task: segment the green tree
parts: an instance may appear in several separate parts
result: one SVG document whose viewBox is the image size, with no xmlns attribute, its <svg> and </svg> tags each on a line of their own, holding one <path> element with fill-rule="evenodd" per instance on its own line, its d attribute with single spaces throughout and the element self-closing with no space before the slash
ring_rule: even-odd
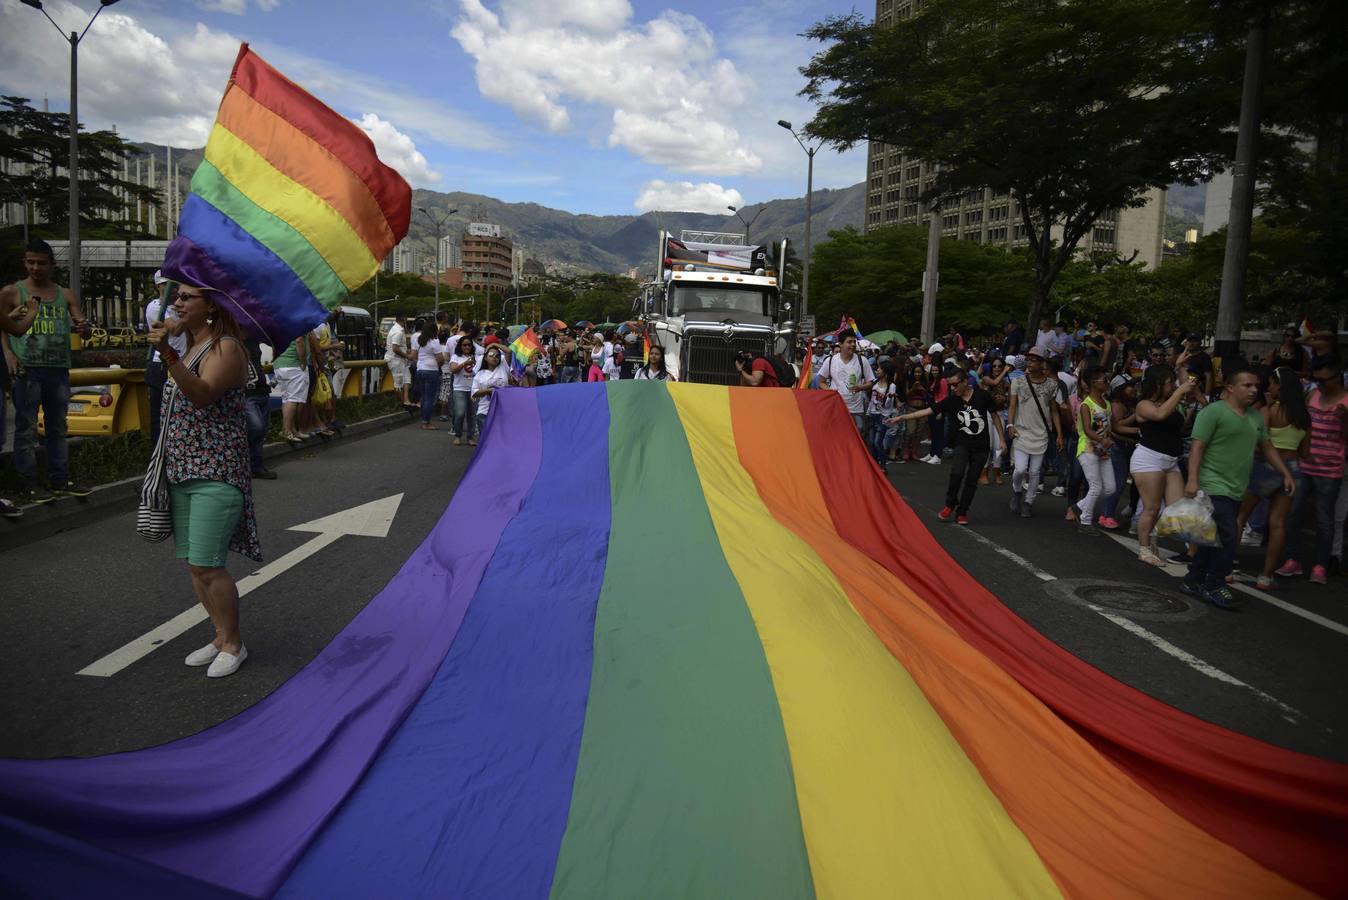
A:
<svg viewBox="0 0 1348 900">
<path fill-rule="evenodd" d="M 69 227 L 69 114 L 48 113 L 32 108 L 24 97 L 0 96 L 0 162 L 8 173 L 0 177 L 4 202 L 16 202 L 22 197 L 27 203 L 34 237 L 65 238 Z M 139 151 L 111 131 L 85 132 L 81 126 L 80 149 L 80 220 L 82 237 L 89 239 L 121 239 L 145 237 L 134 220 L 123 220 L 124 211 L 134 208 L 137 201 L 149 204 L 161 203 L 161 192 L 120 178 L 123 161 Z M 7 230 L 0 245 L 0 274 L 6 281 L 21 276 L 21 226 Z M 26 174 L 16 174 L 15 167 L 26 169 Z"/>
<path fill-rule="evenodd" d="M 808 133 L 842 149 L 873 140 L 941 167 L 924 199 L 939 200 L 984 187 L 1011 193 L 1030 248 L 1034 278 L 1027 322 L 1037 322 L 1057 279 L 1098 217 L 1107 211 L 1143 205 L 1147 190 L 1178 181 L 1191 184 L 1219 168 L 1234 148 L 1229 128 L 1236 117 L 1243 44 L 1220 32 L 1227 24 L 1202 0 L 1059 0 L 929 0 L 918 12 L 887 27 L 874 27 L 857 14 L 818 22 L 807 35 L 828 45 L 801 70 L 808 80 L 802 93 L 819 106 Z"/>
<path fill-rule="evenodd" d="M 891 328 L 913 335 L 920 322 L 927 233 L 926 227 L 894 226 L 863 234 L 851 227 L 831 232 L 828 241 L 815 248 L 811 271 L 812 304 L 821 331 L 831 330 L 843 315 L 851 315 L 866 332 Z M 1007 305 L 1027 300 L 1034 288 L 1029 262 L 1022 253 L 1010 252 L 1003 248 L 946 238 L 941 241 L 941 278 L 937 312 L 939 330 L 950 328 L 971 333 L 990 332 L 1002 326 Z"/>
</svg>

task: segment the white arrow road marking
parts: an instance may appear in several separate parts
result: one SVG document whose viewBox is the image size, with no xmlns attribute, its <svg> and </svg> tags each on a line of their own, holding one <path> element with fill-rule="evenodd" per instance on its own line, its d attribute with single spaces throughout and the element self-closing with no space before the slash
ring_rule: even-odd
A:
<svg viewBox="0 0 1348 900">
<path fill-rule="evenodd" d="M 287 531 L 317 532 L 316 536 L 237 582 L 240 599 L 346 535 L 386 538 L 404 494 L 400 493 L 308 522 L 292 526 Z M 179 636 L 209 618 L 203 607 L 196 605 L 80 670 L 75 674 L 99 677 L 109 677 L 149 654 L 158 647 Z"/>
</svg>

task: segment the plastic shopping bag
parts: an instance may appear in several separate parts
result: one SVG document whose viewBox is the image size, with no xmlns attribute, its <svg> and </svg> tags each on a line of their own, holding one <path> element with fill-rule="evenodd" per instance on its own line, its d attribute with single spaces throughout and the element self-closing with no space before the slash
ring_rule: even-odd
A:
<svg viewBox="0 0 1348 900">
<path fill-rule="evenodd" d="M 1195 498 L 1186 498 L 1165 507 L 1156 524 L 1154 532 L 1159 537 L 1175 537 L 1186 542 L 1209 547 L 1219 546 L 1212 501 L 1200 491 Z"/>
</svg>

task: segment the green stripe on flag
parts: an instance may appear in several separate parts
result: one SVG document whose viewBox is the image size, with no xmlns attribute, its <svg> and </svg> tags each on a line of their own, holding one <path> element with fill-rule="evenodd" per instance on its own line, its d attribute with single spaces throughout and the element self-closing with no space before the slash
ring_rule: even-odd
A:
<svg viewBox="0 0 1348 900">
<path fill-rule="evenodd" d="M 288 223 L 260 207 L 236 188 L 213 164 L 203 158 L 191 181 L 191 190 L 234 221 L 244 230 L 274 253 L 291 268 L 309 290 L 326 306 L 331 307 L 349 293 L 345 285 L 317 249 L 299 232 Z"/>
<path fill-rule="evenodd" d="M 783 724 L 766 659 L 752 618 L 720 548 L 678 414 L 663 383 L 628 381 L 607 384 L 610 411 L 609 458 L 613 510 L 605 577 L 596 612 L 593 672 L 570 811 L 551 891 L 553 898 L 681 898 L 694 897 L 785 898 L 814 896 Z"/>
</svg>

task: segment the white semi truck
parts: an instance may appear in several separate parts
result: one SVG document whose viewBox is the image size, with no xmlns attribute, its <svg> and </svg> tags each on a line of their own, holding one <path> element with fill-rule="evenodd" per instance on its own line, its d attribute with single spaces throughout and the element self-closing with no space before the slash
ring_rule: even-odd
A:
<svg viewBox="0 0 1348 900">
<path fill-rule="evenodd" d="M 738 384 L 737 354 L 776 355 L 793 365 L 797 329 L 792 302 L 783 298 L 780 282 L 766 245 L 747 245 L 740 234 L 683 231 L 679 238 L 661 230 L 656 280 L 643 285 L 635 310 L 653 344 L 663 347 L 667 367 L 681 382 Z M 778 259 L 786 259 L 786 240 L 782 241 Z"/>
</svg>

